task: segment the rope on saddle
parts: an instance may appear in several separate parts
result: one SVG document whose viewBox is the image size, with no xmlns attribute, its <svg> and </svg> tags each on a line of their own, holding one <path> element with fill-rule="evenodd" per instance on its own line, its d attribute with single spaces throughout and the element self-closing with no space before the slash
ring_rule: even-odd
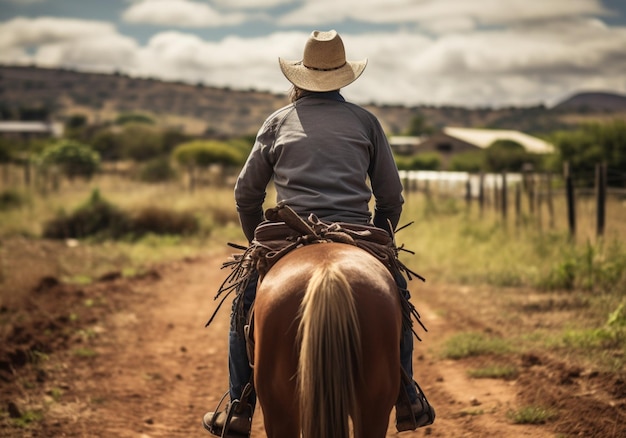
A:
<svg viewBox="0 0 626 438">
<path fill-rule="evenodd" d="M 375 257 L 384 264 L 395 278 L 399 275 L 403 275 L 410 281 L 415 277 L 425 281 L 423 277 L 411 270 L 398 259 L 399 251 L 413 252 L 395 244 L 395 232 L 390 236 L 385 230 L 372 226 L 349 224 L 339 222 L 327 223 L 320 220 L 314 215 L 310 215 L 306 220 L 297 215 L 291 208 L 282 203 L 265 211 L 266 221 L 257 227 L 254 239 L 249 247 L 229 243 L 228 245 L 244 252 L 232 256 L 227 262 L 223 263 L 222 268 L 230 268 L 231 272 L 221 285 L 214 299 L 222 298 L 206 326 L 210 325 L 223 303 L 233 291 L 240 298 L 246 288 L 252 274 L 256 269 L 261 279 L 277 261 L 295 248 L 309 244 L 329 242 L 347 243 L 363 249 Z M 403 314 L 403 323 L 406 328 L 410 328 L 416 338 L 421 341 L 413 327 L 413 319 L 426 331 L 415 306 L 400 292 Z M 243 299 L 239 299 L 236 304 L 237 328 L 243 329 L 246 316 L 243 310 Z M 413 223 L 409 223 L 395 231 L 402 230 Z"/>
</svg>

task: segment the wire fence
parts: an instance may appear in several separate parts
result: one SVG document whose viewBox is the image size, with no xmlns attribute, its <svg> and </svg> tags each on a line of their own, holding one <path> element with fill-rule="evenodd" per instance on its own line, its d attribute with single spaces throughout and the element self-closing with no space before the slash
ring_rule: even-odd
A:
<svg viewBox="0 0 626 438">
<path fill-rule="evenodd" d="M 607 222 L 613 229 L 626 237 L 626 173 L 615 171 L 608 171 L 606 164 L 597 164 L 593 172 L 582 172 L 574 174 L 566 162 L 562 174 L 525 172 L 521 173 L 481 173 L 430 171 L 400 171 L 407 197 L 417 193 L 423 193 L 428 199 L 451 198 L 464 199 L 468 212 L 476 211 L 479 219 L 494 215 L 506 224 L 512 221 L 517 227 L 527 223 L 541 228 L 552 229 L 565 226 L 573 240 L 583 224 L 585 230 L 591 227 L 596 238 L 602 238 L 607 230 Z"/>
</svg>

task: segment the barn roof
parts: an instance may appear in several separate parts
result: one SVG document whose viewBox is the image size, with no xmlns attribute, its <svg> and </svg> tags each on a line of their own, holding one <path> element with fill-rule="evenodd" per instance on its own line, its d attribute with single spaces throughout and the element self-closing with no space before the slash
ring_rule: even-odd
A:
<svg viewBox="0 0 626 438">
<path fill-rule="evenodd" d="M 444 127 L 443 133 L 451 137 L 456 138 L 481 148 L 486 148 L 498 140 L 511 140 L 517 142 L 529 152 L 534 153 L 550 153 L 554 152 L 554 146 L 551 144 L 539 138 L 514 130 L 481 129 L 454 127 Z"/>
<path fill-rule="evenodd" d="M 49 134 L 53 136 L 60 136 L 63 132 L 63 126 L 61 123 L 38 121 L 0 121 L 0 133 L 16 133 Z"/>
</svg>

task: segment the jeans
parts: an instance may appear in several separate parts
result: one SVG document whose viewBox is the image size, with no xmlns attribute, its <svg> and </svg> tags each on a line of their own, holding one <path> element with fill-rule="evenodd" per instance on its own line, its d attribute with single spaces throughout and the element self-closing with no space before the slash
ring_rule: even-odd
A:
<svg viewBox="0 0 626 438">
<path fill-rule="evenodd" d="M 233 310 L 231 316 L 231 320 L 229 336 L 229 391 L 231 400 L 239 399 L 246 384 L 252 380 L 252 368 L 250 367 L 246 348 L 246 340 L 241 334 L 241 330 L 237 330 L 235 318 L 235 309 L 240 299 L 244 300 L 243 305 L 246 317 L 255 298 L 259 275 L 255 272 L 252 276 L 244 292 L 233 301 Z M 418 398 L 416 387 L 412 384 L 413 376 L 412 358 L 413 354 L 413 334 L 411 328 L 403 328 L 400 343 L 400 358 L 401 366 L 412 382 L 406 388 L 411 403 L 415 403 Z M 398 273 L 395 279 L 401 294 L 408 300 L 410 296 L 405 277 Z M 257 396 L 253 393 L 249 399 L 250 404 L 254 410 Z"/>
</svg>

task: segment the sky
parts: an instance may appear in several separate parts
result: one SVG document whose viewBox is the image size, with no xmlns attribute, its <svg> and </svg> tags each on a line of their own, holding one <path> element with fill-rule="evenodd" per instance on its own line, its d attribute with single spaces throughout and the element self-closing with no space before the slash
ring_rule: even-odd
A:
<svg viewBox="0 0 626 438">
<path fill-rule="evenodd" d="M 291 86 L 279 70 L 278 59 L 301 60 L 305 42 L 313 30 L 337 30 L 344 41 L 348 60 L 369 59 L 363 76 L 341 91 L 347 99 L 364 104 L 419 106 L 423 105 L 481 107 L 552 105 L 580 91 L 599 91 L 626 94 L 626 0 L 0 0 L 0 64 L 33 64 L 44 67 L 61 67 L 92 72 L 117 73 L 236 89 L 286 93 Z"/>
</svg>

